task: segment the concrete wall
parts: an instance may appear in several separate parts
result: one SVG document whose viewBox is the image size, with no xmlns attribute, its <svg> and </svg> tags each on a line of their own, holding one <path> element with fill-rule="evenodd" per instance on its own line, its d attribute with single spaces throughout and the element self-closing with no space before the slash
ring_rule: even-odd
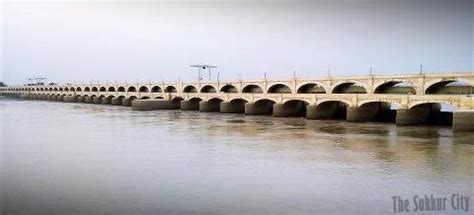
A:
<svg viewBox="0 0 474 215">
<path fill-rule="evenodd" d="M 132 104 L 132 99 L 128 98 L 123 98 L 122 101 L 122 105 L 125 106 L 131 106 Z"/>
<path fill-rule="evenodd" d="M 122 99 L 124 98 L 121 97 L 117 97 L 119 98 L 113 98 L 111 101 L 111 105 L 122 105 Z"/>
<path fill-rule="evenodd" d="M 180 103 L 178 102 L 172 102 L 164 100 L 158 99 L 148 99 L 144 100 L 138 99 L 134 99 L 131 103 L 132 110 L 147 111 L 156 110 L 165 110 L 180 109 Z"/>
<path fill-rule="evenodd" d="M 222 102 L 220 105 L 220 112 L 225 113 L 245 113 L 245 103 L 238 103 Z"/>
<path fill-rule="evenodd" d="M 182 100 L 181 103 L 181 110 L 199 110 L 199 101 L 188 101 Z"/>
<path fill-rule="evenodd" d="M 101 104 L 111 104 L 112 98 L 110 97 L 103 97 L 101 101 Z"/>
<path fill-rule="evenodd" d="M 102 102 L 102 98 L 100 97 L 93 97 L 93 103 L 96 104 L 101 104 Z"/>
<path fill-rule="evenodd" d="M 212 101 L 210 102 L 206 101 L 202 101 L 200 102 L 199 103 L 199 111 L 204 112 L 220 112 L 220 102 Z"/>
<path fill-rule="evenodd" d="M 288 102 L 284 104 L 274 104 L 273 107 L 273 116 L 276 117 L 301 117 L 306 116 L 306 105 L 302 102 Z"/>
<path fill-rule="evenodd" d="M 269 103 L 246 103 L 245 106 L 245 114 L 248 115 L 272 115 L 273 109 L 273 104 Z"/>
<path fill-rule="evenodd" d="M 460 132 L 474 132 L 474 111 L 470 110 L 471 111 L 460 111 L 454 112 L 453 117 L 453 131 Z"/>
</svg>

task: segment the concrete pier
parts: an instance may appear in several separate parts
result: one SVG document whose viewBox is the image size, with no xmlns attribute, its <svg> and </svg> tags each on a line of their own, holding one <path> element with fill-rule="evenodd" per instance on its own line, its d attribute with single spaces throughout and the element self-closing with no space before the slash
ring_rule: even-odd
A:
<svg viewBox="0 0 474 215">
<path fill-rule="evenodd" d="M 273 107 L 273 116 L 276 117 L 302 117 L 306 115 L 306 106 L 303 102 L 291 101 L 284 104 L 274 104 Z"/>
<path fill-rule="evenodd" d="M 218 102 L 200 101 L 202 102 L 199 102 L 199 111 L 204 112 L 220 112 L 220 103 Z"/>
<path fill-rule="evenodd" d="M 100 97 L 93 97 L 93 103 L 96 104 L 101 104 L 102 102 L 102 98 Z"/>
<path fill-rule="evenodd" d="M 122 101 L 122 106 L 131 106 L 132 102 L 132 99 L 130 98 L 123 98 Z"/>
<path fill-rule="evenodd" d="M 80 96 L 76 96 L 76 101 L 82 103 L 84 102 L 84 97 Z"/>
<path fill-rule="evenodd" d="M 84 96 L 84 103 L 90 103 L 88 104 L 93 103 L 93 98 L 89 96 Z"/>
<path fill-rule="evenodd" d="M 110 97 L 103 97 L 101 101 L 101 104 L 108 105 L 106 104 L 111 104 L 112 98 Z"/>
<path fill-rule="evenodd" d="M 186 101 L 184 100 L 180 102 L 181 104 L 180 106 L 181 110 L 199 110 L 199 101 Z"/>
<path fill-rule="evenodd" d="M 245 114 L 248 115 L 271 115 L 273 111 L 273 104 L 269 103 L 260 103 L 256 102 L 258 103 L 246 103 L 245 106 Z"/>
<path fill-rule="evenodd" d="M 453 113 L 453 131 L 462 132 L 474 132 L 474 111 L 472 110 L 468 110 L 464 111 L 457 111 Z"/>
<path fill-rule="evenodd" d="M 413 125 L 417 125 L 422 124 L 426 122 L 429 116 L 430 112 L 430 108 L 426 106 L 426 107 L 415 108 L 409 109 L 401 109 L 397 110 L 396 123 L 396 125 L 400 126 Z"/>
<path fill-rule="evenodd" d="M 373 109 L 361 107 L 348 107 L 347 110 L 347 116 L 346 120 L 349 122 L 367 122 L 372 121 L 375 117 L 378 111 L 378 109 Z"/>
<path fill-rule="evenodd" d="M 148 99 L 144 100 L 136 99 L 131 102 L 132 111 L 133 110 L 145 111 L 158 110 L 167 110 L 180 109 L 180 103 L 178 102 L 173 102 L 160 99 Z"/>
<path fill-rule="evenodd" d="M 117 97 L 119 98 L 113 98 L 111 101 L 111 105 L 122 105 L 122 99 L 124 98 L 121 97 Z"/>
<path fill-rule="evenodd" d="M 66 96 L 62 99 L 64 99 L 64 102 L 77 102 L 77 98 L 74 96 Z"/>
<path fill-rule="evenodd" d="M 220 112 L 225 113 L 245 113 L 245 104 L 233 104 L 230 102 L 224 102 L 220 103 Z"/>
</svg>

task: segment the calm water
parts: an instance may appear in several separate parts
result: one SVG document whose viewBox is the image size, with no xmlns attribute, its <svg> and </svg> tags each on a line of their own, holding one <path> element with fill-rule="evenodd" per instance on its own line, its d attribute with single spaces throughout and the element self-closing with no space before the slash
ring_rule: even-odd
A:
<svg viewBox="0 0 474 215">
<path fill-rule="evenodd" d="M 471 209 L 467 214 L 474 212 L 474 132 L 455 136 L 449 128 L 397 127 L 392 124 L 362 124 L 339 121 L 319 121 L 212 113 L 169 111 L 135 112 L 128 108 L 98 105 L 55 103 L 43 101 L 25 101 L 0 99 L 1 139 L 1 201 L 3 214 L 209 214 L 310 214 L 391 214 L 393 209 L 391 196 L 396 195 L 411 199 L 415 195 L 449 196 L 454 193 L 470 195 Z"/>
</svg>

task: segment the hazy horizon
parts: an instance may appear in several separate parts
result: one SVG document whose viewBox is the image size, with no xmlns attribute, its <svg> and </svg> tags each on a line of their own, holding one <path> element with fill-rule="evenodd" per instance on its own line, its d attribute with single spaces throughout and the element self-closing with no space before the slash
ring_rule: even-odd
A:
<svg viewBox="0 0 474 215">
<path fill-rule="evenodd" d="M 426 72 L 469 72 L 474 70 L 474 5 L 472 0 L 440 1 L 400 1 L 333 1 L 261 2 L 257 3 L 228 1 L 212 2 L 191 1 L 174 3 L 159 1 L 133 2 L 121 1 L 70 1 L 23 1 L 19 2 L 7 1 L 1 3 L 1 65 L 0 80 L 10 84 L 22 84 L 29 78 L 44 76 L 48 78 L 48 82 L 60 82 L 119 81 L 152 81 L 197 80 L 197 72 L 188 65 L 206 63 L 219 65 L 220 80 L 262 78 L 264 73 L 272 79 L 292 77 L 295 71 L 298 77 L 326 76 L 329 67 L 332 75 L 366 75 L 372 66 L 374 74 L 418 73 L 420 63 Z"/>
</svg>

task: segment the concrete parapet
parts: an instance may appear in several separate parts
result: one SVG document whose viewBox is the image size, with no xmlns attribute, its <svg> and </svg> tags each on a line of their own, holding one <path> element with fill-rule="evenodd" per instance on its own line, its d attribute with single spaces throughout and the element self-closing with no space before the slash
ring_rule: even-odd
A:
<svg viewBox="0 0 474 215">
<path fill-rule="evenodd" d="M 180 103 L 176 102 L 173 102 L 160 99 L 146 99 L 142 100 L 136 99 L 131 102 L 132 111 L 133 110 L 145 111 L 158 110 L 165 110 L 180 109 Z"/>
<path fill-rule="evenodd" d="M 220 103 L 216 102 L 212 102 L 202 101 L 200 102 L 199 103 L 199 111 L 204 112 L 219 112 L 220 110 Z"/>
<path fill-rule="evenodd" d="M 187 101 L 184 100 L 179 102 L 181 103 L 180 109 L 183 110 L 199 110 L 199 102 Z"/>
<path fill-rule="evenodd" d="M 453 113 L 453 131 L 458 132 L 465 132 L 467 131 L 474 132 L 474 112 L 473 110 L 470 110 L 466 111 L 457 111 Z"/>
<path fill-rule="evenodd" d="M 223 102 L 221 103 L 220 104 L 220 112 L 225 113 L 245 113 L 245 105 L 235 104 L 234 104 L 227 102 Z"/>
<path fill-rule="evenodd" d="M 245 114 L 248 115 L 271 115 L 273 110 L 273 104 L 257 103 L 246 103 L 245 106 Z"/>
</svg>

